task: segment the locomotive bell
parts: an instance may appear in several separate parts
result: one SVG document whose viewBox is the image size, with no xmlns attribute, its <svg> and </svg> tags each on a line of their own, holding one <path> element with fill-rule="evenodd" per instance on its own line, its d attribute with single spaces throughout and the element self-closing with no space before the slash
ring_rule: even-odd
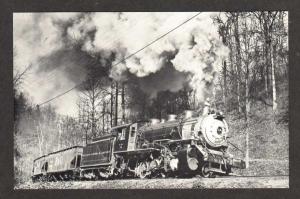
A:
<svg viewBox="0 0 300 199">
<path fill-rule="evenodd" d="M 173 114 L 169 114 L 168 117 L 168 121 L 175 121 L 177 116 L 178 115 Z"/>
</svg>

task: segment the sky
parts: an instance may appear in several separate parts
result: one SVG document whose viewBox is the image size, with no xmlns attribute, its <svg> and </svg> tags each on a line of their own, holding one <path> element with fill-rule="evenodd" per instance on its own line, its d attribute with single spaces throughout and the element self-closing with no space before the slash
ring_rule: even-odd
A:
<svg viewBox="0 0 300 199">
<path fill-rule="evenodd" d="M 48 100 L 57 95 L 62 93 L 86 79 L 86 67 L 94 61 L 90 55 L 96 53 L 101 55 L 101 59 L 96 62 L 97 67 L 103 67 L 108 73 L 102 75 L 108 75 L 112 78 L 119 81 L 130 78 L 129 74 L 139 79 L 140 86 L 152 95 L 161 90 L 170 90 L 175 91 L 181 88 L 188 81 L 191 87 L 196 90 L 200 99 L 202 98 L 205 82 L 211 82 L 215 77 L 215 71 L 219 71 L 222 59 L 228 55 L 228 49 L 222 44 L 217 32 L 217 28 L 212 22 L 211 17 L 219 13 L 201 13 L 191 20 L 150 46 L 120 64 L 115 64 L 130 55 L 198 13 L 194 12 L 170 13 L 14 13 L 13 20 L 14 72 L 21 72 L 30 65 L 30 69 L 26 75 L 21 88 L 36 105 Z M 77 104 L 79 91 L 75 89 L 65 95 L 50 102 L 60 114 L 73 116 L 77 116 Z M 74 49 L 71 43 L 75 41 L 80 41 L 80 49 Z M 107 68 L 107 62 L 114 67 Z M 157 81 L 160 79 L 165 81 Z"/>
</svg>

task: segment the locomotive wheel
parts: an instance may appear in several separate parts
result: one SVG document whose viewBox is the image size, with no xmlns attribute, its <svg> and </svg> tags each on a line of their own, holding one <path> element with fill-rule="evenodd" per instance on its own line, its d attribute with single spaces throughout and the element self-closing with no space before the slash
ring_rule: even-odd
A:
<svg viewBox="0 0 300 199">
<path fill-rule="evenodd" d="M 45 174 L 41 175 L 42 176 L 38 179 L 42 182 L 45 182 L 46 180 Z"/>
<path fill-rule="evenodd" d="M 54 175 L 49 175 L 49 181 L 51 182 L 55 182 L 56 181 Z"/>
<path fill-rule="evenodd" d="M 92 179 L 96 181 L 98 180 L 101 180 L 101 177 L 98 171 L 96 172 L 95 173 L 95 177 Z"/>
<path fill-rule="evenodd" d="M 110 179 L 111 176 L 110 176 L 108 171 L 104 170 L 100 171 L 102 170 L 97 171 L 99 172 L 99 175 L 96 176 L 98 176 L 98 180 L 102 180 L 102 179 L 106 180 Z"/>
<path fill-rule="evenodd" d="M 148 175 L 147 169 L 148 167 L 146 162 L 141 162 L 137 168 L 137 176 L 141 178 L 142 179 L 146 178 Z"/>
<path fill-rule="evenodd" d="M 201 168 L 201 176 L 205 178 L 208 178 L 213 176 L 213 172 L 212 172 L 207 169 L 209 169 L 209 165 L 207 162 L 203 164 Z"/>
<path fill-rule="evenodd" d="M 226 175 L 230 175 L 228 174 L 232 173 L 232 170 L 230 166 L 228 169 L 227 167 L 226 174 Z"/>
</svg>

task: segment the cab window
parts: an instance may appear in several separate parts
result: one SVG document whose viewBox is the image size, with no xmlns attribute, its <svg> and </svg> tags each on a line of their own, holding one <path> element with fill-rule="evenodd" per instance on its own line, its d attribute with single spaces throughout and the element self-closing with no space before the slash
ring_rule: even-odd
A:
<svg viewBox="0 0 300 199">
<path fill-rule="evenodd" d="M 136 131 L 135 127 L 132 127 L 131 130 L 131 136 L 132 138 L 135 134 L 135 130 Z"/>
<path fill-rule="evenodd" d="M 118 133 L 118 139 L 121 140 L 125 140 L 126 130 L 126 128 L 124 128 L 121 130 L 122 131 Z"/>
<path fill-rule="evenodd" d="M 196 124 L 192 124 L 191 127 L 191 131 L 194 131 L 195 125 Z"/>
</svg>

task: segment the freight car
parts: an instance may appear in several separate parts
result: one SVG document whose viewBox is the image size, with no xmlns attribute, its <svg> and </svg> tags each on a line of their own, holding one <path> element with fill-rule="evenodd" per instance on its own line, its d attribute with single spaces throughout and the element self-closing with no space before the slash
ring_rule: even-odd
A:
<svg viewBox="0 0 300 199">
<path fill-rule="evenodd" d="M 143 178 L 150 177 L 182 175 L 195 175 L 199 174 L 205 177 L 212 177 L 216 175 L 232 175 L 232 168 L 245 168 L 245 163 L 242 159 L 237 159 L 227 152 L 228 147 L 227 142 L 228 126 L 222 114 L 218 113 L 209 114 L 204 116 L 195 116 L 192 111 L 187 111 L 180 118 L 175 115 L 170 115 L 167 121 L 154 119 L 149 122 L 138 122 L 116 126 L 111 129 L 109 134 L 95 139 L 84 147 L 81 156 L 81 161 L 76 164 L 76 172 L 72 171 L 72 175 L 77 175 L 81 179 L 101 179 L 135 177 Z M 51 157 L 48 155 L 39 159 L 34 163 L 34 167 Z M 36 175 L 42 173 L 37 169 Z M 57 154 L 62 153 L 60 150 Z"/>
<path fill-rule="evenodd" d="M 83 146 L 74 146 L 69 148 L 68 148 L 51 153 L 38 158 L 34 160 L 32 174 L 33 172 L 32 179 L 33 181 L 40 180 L 64 180 L 75 179 L 79 176 L 80 168 L 81 157 L 83 149 Z"/>
</svg>

